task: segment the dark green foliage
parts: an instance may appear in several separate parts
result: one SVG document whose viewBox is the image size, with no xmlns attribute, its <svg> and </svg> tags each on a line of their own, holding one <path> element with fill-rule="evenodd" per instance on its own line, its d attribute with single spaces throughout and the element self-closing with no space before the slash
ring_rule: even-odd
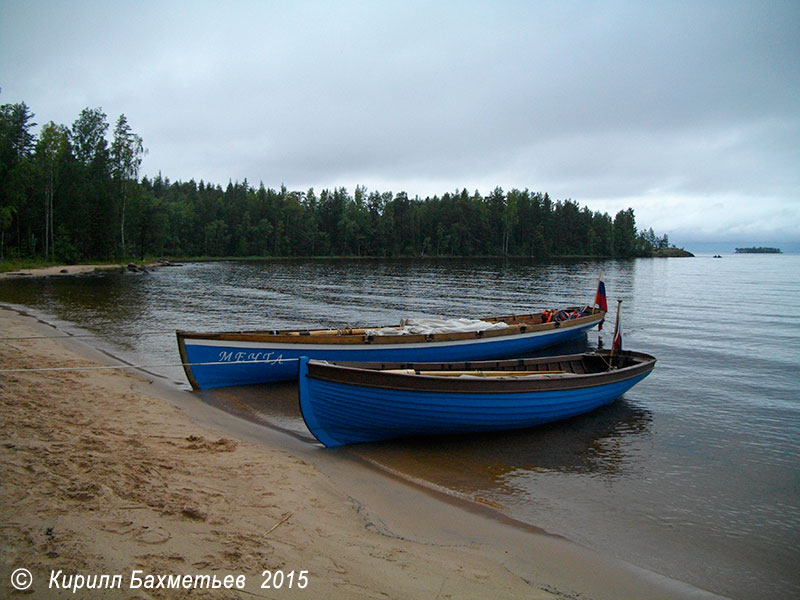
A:
<svg viewBox="0 0 800 600">
<path fill-rule="evenodd" d="M 31 158 L 36 139 L 29 130 L 37 125 L 31 122 L 34 116 L 24 102 L 17 104 L 0 106 L 0 259 L 4 258 L 9 236 L 16 229 L 17 245 L 26 246 L 32 241 L 27 232 L 20 228 L 20 215 L 26 216 L 29 211 L 28 200 L 32 195 L 35 182 L 34 167 Z"/>
<path fill-rule="evenodd" d="M 613 244 L 614 256 L 623 258 L 632 257 L 637 254 L 637 235 L 635 227 L 635 219 L 633 209 L 630 208 L 626 210 L 618 212 L 614 219 L 613 228 Z"/>
<path fill-rule="evenodd" d="M 30 132 L 33 116 L 24 104 L 0 106 L 0 252 L 17 257 L 43 257 L 66 262 L 149 256 L 248 256 L 271 257 L 318 256 L 525 256 L 541 258 L 570 255 L 624 258 L 649 255 L 668 246 L 667 236 L 658 239 L 652 231 L 637 233 L 633 209 L 621 210 L 615 217 L 592 211 L 571 200 L 552 201 L 547 194 L 515 189 L 505 191 L 498 187 L 486 196 L 465 189 L 435 197 L 411 198 L 405 193 L 371 191 L 359 186 L 352 195 L 344 187 L 302 192 L 251 186 L 248 182 L 229 182 L 225 188 L 196 181 L 171 182 L 163 177 L 136 179 L 143 152 L 142 139 L 132 132 L 123 114 L 117 122 L 112 146 L 104 139 L 109 127 L 102 109 L 84 109 L 71 128 L 48 124 L 48 137 L 38 142 Z"/>
</svg>

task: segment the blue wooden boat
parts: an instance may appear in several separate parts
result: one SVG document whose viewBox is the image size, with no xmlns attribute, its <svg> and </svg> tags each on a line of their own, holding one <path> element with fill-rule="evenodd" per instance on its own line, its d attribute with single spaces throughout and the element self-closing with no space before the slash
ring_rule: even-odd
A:
<svg viewBox="0 0 800 600">
<path fill-rule="evenodd" d="M 300 406 L 306 424 L 315 437 L 327 447 L 411 436 L 496 431 L 531 427 L 583 414 L 614 401 L 649 374 L 657 359 L 644 353 L 600 351 L 588 353 L 540 358 L 455 363 L 395 364 L 334 363 L 302 358 L 300 364 Z"/>
<path fill-rule="evenodd" d="M 477 360 L 518 355 L 571 340 L 582 335 L 602 321 L 606 312 L 596 308 L 570 308 L 543 313 L 483 318 L 488 328 L 472 331 L 417 334 L 404 333 L 401 328 L 379 328 L 261 331 L 206 333 L 178 331 L 177 337 L 180 354 L 188 380 L 195 390 L 226 386 L 265 383 L 297 379 L 299 358 L 303 356 L 314 359 L 334 361 L 381 361 L 404 362 Z M 507 327 L 493 328 L 504 323 Z"/>
</svg>

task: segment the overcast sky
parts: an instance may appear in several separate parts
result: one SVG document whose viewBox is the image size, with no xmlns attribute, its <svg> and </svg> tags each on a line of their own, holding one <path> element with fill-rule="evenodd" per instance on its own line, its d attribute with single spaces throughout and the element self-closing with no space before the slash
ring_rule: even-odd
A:
<svg viewBox="0 0 800 600">
<path fill-rule="evenodd" d="M 50 121 L 71 126 L 84 107 L 102 107 L 111 127 L 123 112 L 148 149 L 140 174 L 225 184 L 230 180 L 300 190 L 357 186 L 423 197 L 464 188 L 486 194 L 496 187 L 539 190 L 609 214 L 633 206 L 639 228 L 649 227 L 688 248 L 700 241 L 800 246 L 800 0 L 731 1 L 463 2 L 143 1 L 61 2 L 0 0 L 0 104 L 26 102 L 40 125 Z"/>
</svg>

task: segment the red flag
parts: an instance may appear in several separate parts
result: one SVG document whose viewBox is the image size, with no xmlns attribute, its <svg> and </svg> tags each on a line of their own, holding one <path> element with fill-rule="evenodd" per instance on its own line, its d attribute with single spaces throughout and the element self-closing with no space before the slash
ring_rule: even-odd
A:
<svg viewBox="0 0 800 600">
<path fill-rule="evenodd" d="M 595 306 L 604 311 L 607 312 L 608 308 L 605 287 L 603 277 L 602 268 L 598 280 L 598 284 L 595 298 L 594 302 Z M 598 331 L 602 331 L 604 320 L 599 323 Z"/>
</svg>

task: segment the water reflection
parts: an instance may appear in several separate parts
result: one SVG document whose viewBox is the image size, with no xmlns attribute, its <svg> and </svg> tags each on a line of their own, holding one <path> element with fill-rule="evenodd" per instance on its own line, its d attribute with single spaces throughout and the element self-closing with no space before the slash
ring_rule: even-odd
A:
<svg viewBox="0 0 800 600">
<path fill-rule="evenodd" d="M 613 404 L 580 417 L 531 429 L 482 434 L 414 438 L 353 446 L 351 450 L 363 458 L 392 467 L 417 479 L 428 481 L 468 494 L 480 492 L 492 494 L 507 494 L 513 492 L 513 476 L 519 472 L 575 473 L 608 478 L 619 477 L 635 467 L 627 462 L 626 449 L 630 447 L 631 437 L 648 433 L 652 415 L 646 410 L 620 399 Z"/>
</svg>

